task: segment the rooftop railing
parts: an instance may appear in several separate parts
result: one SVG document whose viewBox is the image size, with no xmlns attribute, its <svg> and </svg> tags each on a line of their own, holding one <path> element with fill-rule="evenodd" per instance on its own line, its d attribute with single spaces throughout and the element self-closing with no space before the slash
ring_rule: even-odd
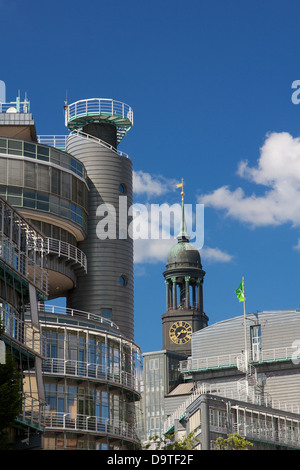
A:
<svg viewBox="0 0 300 470">
<path fill-rule="evenodd" d="M 39 135 L 38 137 L 37 135 L 38 142 L 44 145 L 45 145 L 57 148 L 57 149 L 65 151 L 66 147 L 67 135 Z"/>
<path fill-rule="evenodd" d="M 133 124 L 133 111 L 131 107 L 124 103 L 110 99 L 94 98 L 93 99 L 81 100 L 65 106 L 65 125 L 71 130 L 78 130 L 82 129 L 84 125 L 90 122 L 108 122 L 115 125 L 117 130 L 117 141 L 119 144 Z"/>
<path fill-rule="evenodd" d="M 234 353 L 230 354 L 200 358 L 190 358 L 179 363 L 179 367 L 180 371 L 192 371 L 225 367 L 237 367 L 237 361 L 242 358 L 242 353 Z M 286 347 L 263 349 L 255 354 L 250 356 L 250 360 L 254 363 L 266 362 L 270 362 L 282 360 L 300 359 L 296 354 L 297 351 L 295 347 L 287 346 Z"/>
<path fill-rule="evenodd" d="M 96 98 L 91 98 L 93 99 L 80 100 L 69 105 L 65 107 L 66 115 L 66 124 L 71 120 L 81 116 L 96 115 L 100 115 L 115 116 L 126 120 L 133 124 L 133 112 L 132 108 L 128 105 L 124 103 L 110 99 Z"/>
<path fill-rule="evenodd" d="M 26 99 L 22 102 L 17 98 L 16 102 L 2 103 L 0 101 L 0 113 L 29 113 L 30 111 L 30 101 L 26 100 Z"/>
</svg>

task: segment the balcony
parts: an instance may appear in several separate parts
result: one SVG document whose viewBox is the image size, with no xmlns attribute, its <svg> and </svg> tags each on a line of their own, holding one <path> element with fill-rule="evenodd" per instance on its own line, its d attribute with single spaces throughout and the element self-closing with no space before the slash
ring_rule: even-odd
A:
<svg viewBox="0 0 300 470">
<path fill-rule="evenodd" d="M 134 441 L 138 440 L 134 427 L 123 421 L 117 420 L 113 421 L 108 418 L 94 416 L 90 416 L 73 413 L 69 413 L 45 411 L 45 423 L 46 431 L 52 431 L 56 430 L 60 431 L 64 430 L 74 432 L 88 432 L 88 433 L 108 435 L 112 437 Z"/>
<path fill-rule="evenodd" d="M 112 367 L 107 367 L 98 364 L 80 361 L 54 358 L 48 358 L 43 361 L 43 373 L 47 375 L 68 376 L 84 379 L 92 379 L 106 382 L 133 390 L 138 393 L 140 393 L 140 385 L 138 379 L 134 374 L 120 370 L 118 366 Z"/>
<path fill-rule="evenodd" d="M 46 254 L 52 256 L 56 256 L 60 258 L 64 258 L 65 260 L 71 264 L 76 265 L 76 267 L 80 268 L 87 272 L 87 260 L 86 256 L 83 251 L 72 245 L 66 242 L 52 238 L 46 238 L 44 242 L 44 250 Z"/>
<path fill-rule="evenodd" d="M 17 421 L 22 424 L 39 430 L 44 428 L 44 405 L 40 401 L 27 394 L 23 394 L 23 402 L 22 411 L 20 415 L 18 416 Z"/>
<path fill-rule="evenodd" d="M 14 314 L 5 309 L 1 303 L 0 306 L 0 316 L 1 322 L 4 327 L 4 336 L 8 338 L 12 342 L 17 344 L 31 353 L 35 356 L 45 357 L 45 339 L 38 330 L 32 327 L 31 323 L 22 321 Z"/>
</svg>

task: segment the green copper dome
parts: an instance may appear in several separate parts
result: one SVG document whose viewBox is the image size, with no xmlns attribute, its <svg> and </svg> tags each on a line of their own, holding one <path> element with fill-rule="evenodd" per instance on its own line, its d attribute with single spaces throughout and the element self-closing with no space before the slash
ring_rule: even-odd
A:
<svg viewBox="0 0 300 470">
<path fill-rule="evenodd" d="M 201 259 L 200 254 L 196 247 L 195 247 L 186 240 L 185 241 L 181 240 L 175 245 L 171 248 L 168 254 L 167 260 L 166 267 L 169 268 L 175 265 L 179 265 L 192 266 L 201 268 Z"/>
</svg>

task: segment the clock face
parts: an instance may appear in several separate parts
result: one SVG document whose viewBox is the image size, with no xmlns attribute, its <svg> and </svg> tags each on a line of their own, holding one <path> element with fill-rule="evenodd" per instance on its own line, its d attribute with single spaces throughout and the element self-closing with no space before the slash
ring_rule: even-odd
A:
<svg viewBox="0 0 300 470">
<path fill-rule="evenodd" d="M 192 330 L 191 324 L 185 321 L 175 321 L 171 326 L 169 332 L 170 339 L 176 344 L 185 344 L 189 342 L 191 338 Z"/>
</svg>

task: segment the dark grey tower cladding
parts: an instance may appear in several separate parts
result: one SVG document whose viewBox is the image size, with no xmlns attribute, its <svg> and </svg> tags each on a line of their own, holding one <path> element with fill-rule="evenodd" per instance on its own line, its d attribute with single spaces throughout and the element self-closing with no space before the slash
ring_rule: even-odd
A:
<svg viewBox="0 0 300 470">
<path fill-rule="evenodd" d="M 88 221 L 87 238 L 77 246 L 87 254 L 87 274 L 78 273 L 76 286 L 69 294 L 67 300 L 68 306 L 95 314 L 110 319 L 118 325 L 122 334 L 133 340 L 134 332 L 133 303 L 133 240 L 127 235 L 128 223 L 128 210 L 132 203 L 132 163 L 128 156 L 118 151 L 117 146 L 133 124 L 133 111 L 128 105 L 108 99 L 93 99 L 79 101 L 66 107 L 66 123 L 71 132 L 67 142 L 67 151 L 83 163 L 87 172 L 89 188 Z M 99 233 L 99 223 L 107 220 L 107 224 L 113 224 L 113 218 L 109 215 L 115 216 L 115 235 L 108 230 L 106 237 L 103 232 Z M 109 213 L 103 209 L 108 208 Z"/>
<path fill-rule="evenodd" d="M 180 232 L 177 238 L 179 242 L 172 247 L 168 254 L 166 268 L 164 275 L 166 287 L 166 303 L 167 309 L 166 313 L 162 315 L 163 337 L 163 349 L 189 355 L 191 354 L 191 334 L 194 332 L 207 326 L 208 322 L 208 318 L 203 310 L 203 282 L 205 274 L 202 268 L 200 253 L 189 241 L 190 236 L 186 233 L 185 224 L 183 190 L 182 193 L 182 216 Z"/>
</svg>

